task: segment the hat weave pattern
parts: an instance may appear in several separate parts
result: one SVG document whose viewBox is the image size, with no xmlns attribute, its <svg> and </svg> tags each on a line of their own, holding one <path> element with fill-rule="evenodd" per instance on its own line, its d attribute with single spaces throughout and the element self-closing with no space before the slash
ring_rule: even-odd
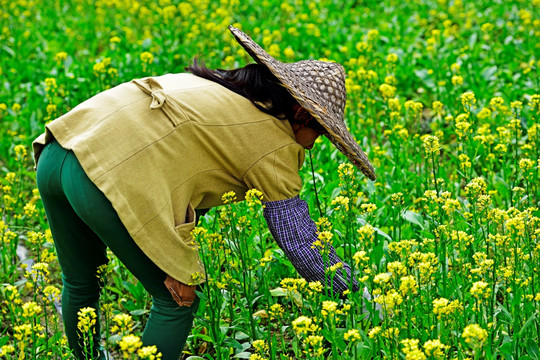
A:
<svg viewBox="0 0 540 360">
<path fill-rule="evenodd" d="M 229 29 L 236 39 L 256 62 L 267 67 L 298 102 L 304 108 L 328 131 L 327 137 L 336 147 L 342 153 L 371 180 L 376 179 L 373 167 L 365 154 L 349 132 L 344 121 L 344 111 L 346 103 L 345 72 L 343 66 L 337 63 L 314 60 L 304 60 L 293 63 L 283 63 L 272 57 L 248 36 L 237 28 L 229 26 Z"/>
</svg>

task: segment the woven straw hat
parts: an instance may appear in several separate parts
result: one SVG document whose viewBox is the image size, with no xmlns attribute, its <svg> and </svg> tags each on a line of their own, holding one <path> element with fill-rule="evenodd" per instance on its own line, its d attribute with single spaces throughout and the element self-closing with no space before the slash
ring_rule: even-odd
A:
<svg viewBox="0 0 540 360">
<path fill-rule="evenodd" d="M 327 131 L 326 135 L 335 146 L 340 151 L 372 181 L 376 178 L 373 167 L 365 154 L 347 129 L 343 116 L 346 103 L 345 72 L 341 64 L 314 60 L 305 60 L 293 63 L 283 63 L 273 58 L 248 36 L 243 32 L 232 26 L 228 27 L 236 39 L 256 62 L 267 67 L 280 81 L 302 107 L 306 109 Z"/>
</svg>

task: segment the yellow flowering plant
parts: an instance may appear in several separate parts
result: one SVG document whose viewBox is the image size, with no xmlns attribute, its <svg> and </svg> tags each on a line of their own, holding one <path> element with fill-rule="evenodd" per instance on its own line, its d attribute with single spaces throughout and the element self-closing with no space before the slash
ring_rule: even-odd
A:
<svg viewBox="0 0 540 360">
<path fill-rule="evenodd" d="M 82 1 L 44 3 L 15 0 L 0 6 L 0 16 L 8 26 L 1 27 L 0 86 L 0 227 L 1 359 L 58 359 L 71 357 L 61 325 L 61 274 L 53 243 L 36 186 L 30 142 L 43 131 L 43 126 L 99 92 L 133 79 L 182 71 L 196 53 L 211 68 L 238 68 L 253 60 L 227 32 L 229 23 L 244 30 L 280 61 L 291 62 L 309 58 L 342 63 L 346 74 L 347 105 L 343 120 L 376 168 L 377 181 L 368 181 L 322 136 L 312 152 L 317 192 L 312 189 L 313 176 L 305 165 L 299 172 L 305 185 L 299 195 L 308 202 L 319 232 L 312 245 L 324 255 L 331 243 L 342 262 L 328 268 L 326 281 L 302 280 L 264 225 L 262 192 L 254 188 L 245 194 L 224 193 L 223 206 L 201 217 L 192 235 L 206 270 L 193 278 L 207 282 L 199 291 L 201 302 L 184 357 L 278 359 L 459 358 L 525 357 L 538 352 L 539 336 L 533 321 L 539 308 L 540 211 L 540 103 L 537 48 L 539 20 L 535 18 L 539 1 L 464 1 L 394 2 L 384 0 L 376 7 L 361 2 L 269 0 L 250 5 L 236 0 L 202 1 L 98 1 L 90 8 Z M 99 318 L 86 308 L 79 321 L 89 343 L 93 327 L 100 321 L 103 347 L 127 358 L 160 359 L 159 349 L 140 344 L 150 302 L 140 284 L 111 253 L 109 266 L 98 274 L 104 279 Z M 360 291 L 353 291 L 353 281 L 343 295 L 328 292 L 332 278 L 344 270 L 344 264 L 350 265 Z"/>
</svg>

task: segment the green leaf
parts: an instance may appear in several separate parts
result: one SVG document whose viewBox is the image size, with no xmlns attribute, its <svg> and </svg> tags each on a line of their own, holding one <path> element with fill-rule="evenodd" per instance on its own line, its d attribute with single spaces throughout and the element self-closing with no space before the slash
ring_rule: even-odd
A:
<svg viewBox="0 0 540 360">
<path fill-rule="evenodd" d="M 12 49 L 5 45 L 4 45 L 0 48 L 13 57 L 15 56 L 15 52 Z"/>
<path fill-rule="evenodd" d="M 506 342 L 508 343 L 505 343 L 501 346 L 499 348 L 500 353 L 504 356 L 504 358 L 509 360 L 513 359 L 513 355 L 512 357 L 513 351 L 513 347 L 511 342 Z"/>
<path fill-rule="evenodd" d="M 280 287 L 273 289 L 270 290 L 270 294 L 273 296 L 285 296 L 287 295 L 287 291 L 284 289 Z"/>
<path fill-rule="evenodd" d="M 472 50 L 476 44 L 478 39 L 478 37 L 477 33 L 472 33 L 469 39 L 469 48 Z"/>
<path fill-rule="evenodd" d="M 134 315 L 139 316 L 147 313 L 150 311 L 147 309 L 136 309 L 138 310 L 134 310 L 129 313 L 132 315 Z"/>
<path fill-rule="evenodd" d="M 9 336 L 5 336 L 0 338 L 0 346 L 4 346 L 5 345 L 9 342 L 10 338 Z"/>
<path fill-rule="evenodd" d="M 425 229 L 423 216 L 421 214 L 408 210 L 401 214 L 402 218 L 409 222 L 417 225 L 423 230 Z"/>
<path fill-rule="evenodd" d="M 482 70 L 481 75 L 482 78 L 488 80 L 495 80 L 496 78 L 496 76 L 494 76 L 498 69 L 498 67 L 496 66 L 489 66 L 491 67 L 487 67 Z"/>
<path fill-rule="evenodd" d="M 250 358 L 251 354 L 252 353 L 246 352 L 242 352 L 240 353 L 239 353 L 233 356 L 233 358 L 248 359 Z"/>
<path fill-rule="evenodd" d="M 240 349 L 243 350 L 242 344 L 241 344 L 236 340 L 232 338 L 228 337 L 223 341 L 223 345 L 226 346 L 232 347 L 236 349 Z"/>
<path fill-rule="evenodd" d="M 204 341 L 211 343 L 214 343 L 211 337 L 205 334 L 195 334 L 191 337 L 194 338 L 199 338 Z"/>
<path fill-rule="evenodd" d="M 522 335 L 528 327 L 534 323 L 535 323 L 534 320 L 536 320 L 536 313 L 533 313 L 526 321 L 520 330 L 518 334 L 518 337 L 521 337 Z"/>
<path fill-rule="evenodd" d="M 540 360 L 540 349 L 538 343 L 531 339 L 529 339 L 526 345 L 526 348 L 529 355 L 531 359 L 538 360 Z"/>
<path fill-rule="evenodd" d="M 235 339 L 238 340 L 244 340 L 249 338 L 250 336 L 246 334 L 245 333 L 240 331 L 241 332 L 239 332 L 235 335 Z"/>
</svg>

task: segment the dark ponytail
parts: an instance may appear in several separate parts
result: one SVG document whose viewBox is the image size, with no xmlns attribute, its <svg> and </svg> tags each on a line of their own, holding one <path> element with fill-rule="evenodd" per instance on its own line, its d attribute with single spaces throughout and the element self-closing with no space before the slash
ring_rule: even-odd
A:
<svg viewBox="0 0 540 360">
<path fill-rule="evenodd" d="M 293 107 L 297 102 L 279 81 L 265 66 L 257 64 L 250 64 L 241 68 L 230 70 L 217 69 L 217 70 L 208 69 L 204 64 L 195 59 L 190 66 L 185 68 L 185 70 L 203 78 L 213 81 L 242 96 L 250 100 L 259 110 L 281 119 L 287 119 L 291 120 L 294 118 Z"/>
</svg>

